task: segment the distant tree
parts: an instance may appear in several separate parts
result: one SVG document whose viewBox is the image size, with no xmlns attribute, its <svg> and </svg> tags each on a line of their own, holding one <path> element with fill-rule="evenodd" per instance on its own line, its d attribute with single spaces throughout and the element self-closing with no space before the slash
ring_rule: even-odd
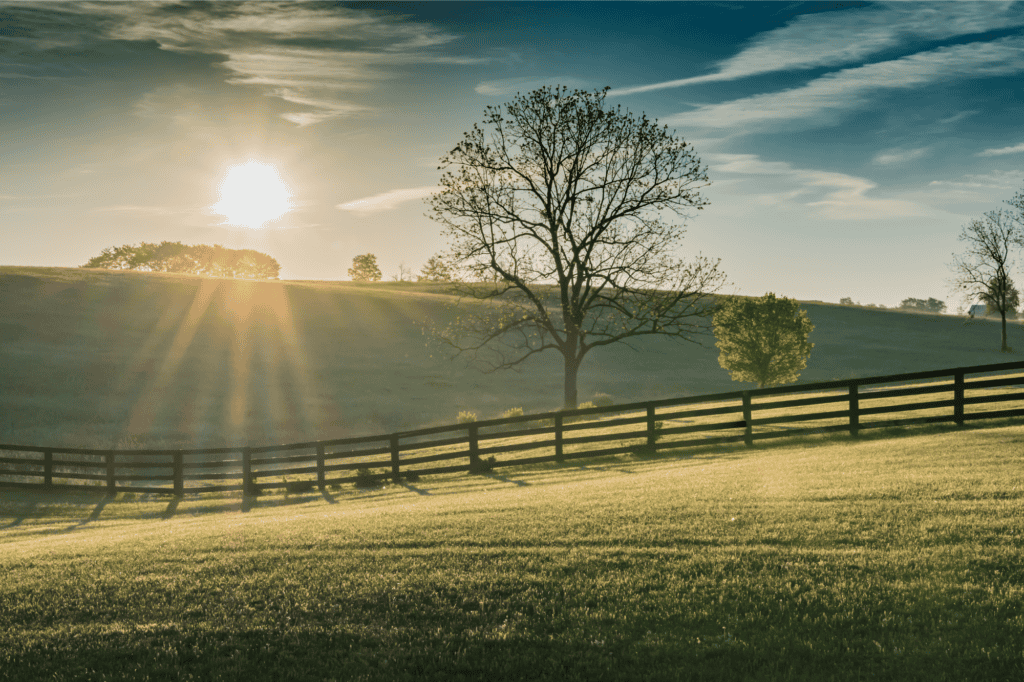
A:
<svg viewBox="0 0 1024 682">
<path fill-rule="evenodd" d="M 1006 314 L 1019 303 L 1016 289 L 1009 274 L 1014 264 L 1012 254 L 1024 241 L 1024 226 L 1010 215 L 1000 209 L 984 214 L 983 218 L 970 221 L 962 230 L 959 239 L 967 245 L 963 254 L 954 254 L 954 262 L 949 266 L 954 274 L 951 284 L 968 304 L 972 301 L 980 299 L 1001 316 L 1001 352 L 1008 352 L 1012 350 L 1007 343 Z"/>
<path fill-rule="evenodd" d="M 925 299 L 907 298 L 900 303 L 899 308 L 909 310 L 917 310 L 934 313 L 942 313 L 946 311 L 946 305 L 944 301 L 939 300 L 932 298 Z"/>
<path fill-rule="evenodd" d="M 686 262 L 677 257 L 684 232 L 681 222 L 708 203 L 699 190 L 709 185 L 706 170 L 690 145 L 657 122 L 605 104 L 607 89 L 591 92 L 544 86 L 500 106 L 487 107 L 482 125 L 475 125 L 440 162 L 446 170 L 439 183 L 441 189 L 429 198 L 431 218 L 443 225 L 455 274 L 453 287 L 466 301 L 452 325 L 436 330 L 436 338 L 456 351 L 472 354 L 489 371 L 516 367 L 536 354 L 551 350 L 563 356 L 563 406 L 577 406 L 577 375 L 583 360 L 591 350 L 645 335 L 663 335 L 690 341 L 707 328 L 703 321 L 712 314 L 713 294 L 725 281 L 717 262 L 699 256 Z"/>
<path fill-rule="evenodd" d="M 452 268 L 447 264 L 442 256 L 439 254 L 431 257 L 422 268 L 420 275 L 417 276 L 417 281 L 424 282 L 451 282 L 453 278 Z"/>
<path fill-rule="evenodd" d="M 348 269 L 348 275 L 354 281 L 375 282 L 381 280 L 382 275 L 377 263 L 376 255 L 367 253 L 369 254 L 359 255 L 353 258 L 353 264 L 352 268 Z"/>
<path fill-rule="evenodd" d="M 399 272 L 391 277 L 393 281 L 400 282 L 412 281 L 412 273 L 411 268 L 408 267 L 403 263 L 399 265 Z"/>
<path fill-rule="evenodd" d="M 770 292 L 760 298 L 734 297 L 723 302 L 713 317 L 716 345 L 720 349 L 719 364 L 730 373 L 733 380 L 757 383 L 759 388 L 795 382 L 806 365 L 813 345 L 807 340 L 813 328 L 806 311 L 800 309 L 797 301 L 783 297 L 777 298 Z"/>
<path fill-rule="evenodd" d="M 156 272 L 167 272 L 247 279 L 275 279 L 279 277 L 280 265 L 276 260 L 267 254 L 248 249 L 235 250 L 218 245 L 186 245 L 180 242 L 165 241 L 158 244 L 145 242 L 107 248 L 81 267 Z"/>
<path fill-rule="evenodd" d="M 844 297 L 839 300 L 840 305 L 844 305 L 849 306 L 855 305 L 854 302 L 851 297 Z"/>
</svg>

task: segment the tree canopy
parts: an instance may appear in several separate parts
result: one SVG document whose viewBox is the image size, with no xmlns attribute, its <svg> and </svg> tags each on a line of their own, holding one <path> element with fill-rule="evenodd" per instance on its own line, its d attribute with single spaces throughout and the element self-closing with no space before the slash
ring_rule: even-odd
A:
<svg viewBox="0 0 1024 682">
<path fill-rule="evenodd" d="M 946 305 L 944 301 L 931 298 L 926 299 L 906 298 L 900 304 L 899 308 L 909 310 L 918 310 L 936 313 L 943 313 L 946 309 Z"/>
<path fill-rule="evenodd" d="M 280 264 L 269 255 L 250 249 L 231 249 L 218 245 L 186 245 L 180 242 L 164 241 L 158 244 L 145 242 L 106 248 L 98 255 L 80 267 L 157 272 L 169 272 L 221 277 L 252 279 L 277 279 L 280 271 Z"/>
<path fill-rule="evenodd" d="M 710 182 L 691 145 L 651 120 L 604 104 L 608 88 L 592 92 L 545 86 L 499 106 L 486 107 L 483 125 L 476 124 L 441 161 L 440 191 L 429 197 L 430 217 L 440 223 L 449 242 L 450 263 L 456 290 L 466 298 L 487 301 L 487 305 L 463 305 L 457 322 L 437 335 L 458 352 L 469 352 L 488 370 L 515 367 L 534 355 L 552 349 L 564 359 L 564 405 L 571 408 L 577 405 L 577 374 L 581 361 L 592 349 L 647 335 L 666 335 L 690 341 L 708 329 L 702 321 L 712 313 L 712 294 L 725 283 L 717 262 L 699 255 L 686 261 L 676 257 L 684 232 L 683 223 L 709 202 L 699 192 Z"/>
<path fill-rule="evenodd" d="M 771 291 L 759 299 L 737 297 L 725 300 L 713 317 L 716 344 L 720 350 L 719 364 L 730 373 L 733 380 L 757 383 L 760 388 L 795 382 L 806 365 L 813 345 L 808 339 L 813 327 L 806 312 L 800 309 L 797 301 L 783 297 L 778 298 Z"/>
<path fill-rule="evenodd" d="M 368 253 L 354 257 L 352 263 L 352 267 L 348 269 L 348 275 L 353 281 L 370 282 L 380 281 L 382 277 L 375 255 Z"/>
</svg>

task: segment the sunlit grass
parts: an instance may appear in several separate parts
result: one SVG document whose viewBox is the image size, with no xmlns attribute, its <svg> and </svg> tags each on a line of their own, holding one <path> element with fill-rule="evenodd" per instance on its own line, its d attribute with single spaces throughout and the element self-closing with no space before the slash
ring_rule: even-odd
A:
<svg viewBox="0 0 1024 682">
<path fill-rule="evenodd" d="M 1020 679 L 1024 672 L 1024 599 L 1022 426 L 941 431 L 893 439 L 810 438 L 754 448 L 705 448 L 642 459 L 626 457 L 500 470 L 492 476 L 437 476 L 365 492 L 350 486 L 321 493 L 264 495 L 242 514 L 242 498 L 231 495 L 165 498 L 40 497 L 4 494 L 0 518 L 0 679 L 250 679 L 551 679 L 607 680 L 688 679 Z"/>
</svg>

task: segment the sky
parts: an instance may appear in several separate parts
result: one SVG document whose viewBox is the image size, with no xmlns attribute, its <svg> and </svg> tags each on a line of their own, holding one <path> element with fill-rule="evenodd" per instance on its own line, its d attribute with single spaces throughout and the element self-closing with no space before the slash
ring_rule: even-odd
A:
<svg viewBox="0 0 1024 682">
<path fill-rule="evenodd" d="M 491 107 L 547 84 L 590 90 L 610 87 L 606 104 L 657 119 L 691 144 L 709 171 L 708 206 L 689 222 L 678 255 L 718 257 L 729 281 L 725 292 L 837 302 L 841 298 L 893 307 L 906 297 L 944 299 L 955 309 L 949 269 L 962 226 L 1024 191 L 1024 2 L 714 2 L 418 3 L 230 2 L 0 2 L 0 265 L 79 266 L 109 246 L 166 240 L 258 249 L 278 259 L 285 279 L 345 280 L 355 255 L 375 253 L 386 279 L 407 267 L 414 274 L 447 244 L 423 201 L 440 179 L 439 161 Z M 221 188 L 239 184 L 240 167 L 276 179 L 258 192 L 280 215 L 255 229 L 239 222 Z"/>
</svg>

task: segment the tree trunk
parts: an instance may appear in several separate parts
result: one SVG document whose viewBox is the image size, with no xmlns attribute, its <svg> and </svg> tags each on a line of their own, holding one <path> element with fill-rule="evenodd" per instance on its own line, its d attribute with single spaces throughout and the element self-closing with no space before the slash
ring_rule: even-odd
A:
<svg viewBox="0 0 1024 682">
<path fill-rule="evenodd" d="M 1009 349 L 1007 343 L 1006 313 L 1004 309 L 1001 313 L 1002 320 L 1001 339 L 1001 352 L 1008 352 Z"/>
<path fill-rule="evenodd" d="M 577 406 L 577 377 L 579 365 L 579 360 L 574 353 L 568 353 L 563 355 L 564 359 L 564 409 L 575 409 Z"/>
</svg>

